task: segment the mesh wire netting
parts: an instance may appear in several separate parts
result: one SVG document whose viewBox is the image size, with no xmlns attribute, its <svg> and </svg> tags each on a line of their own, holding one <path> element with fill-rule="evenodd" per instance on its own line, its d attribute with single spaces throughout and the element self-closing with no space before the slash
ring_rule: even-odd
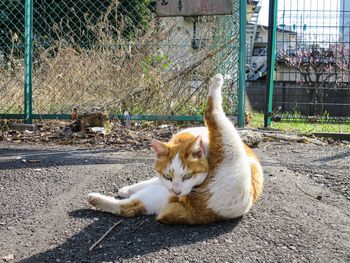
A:
<svg viewBox="0 0 350 263">
<path fill-rule="evenodd" d="M 133 114 L 178 115 L 202 114 L 205 106 L 205 98 L 208 81 L 213 75 L 219 72 L 225 76 L 225 106 L 228 113 L 233 115 L 236 105 L 236 89 L 238 74 L 238 54 L 239 10 L 238 1 L 233 1 L 233 16 L 219 16 L 159 18 L 154 13 L 155 4 L 148 0 L 122 0 L 118 1 L 106 0 L 93 1 L 89 0 L 34 0 L 33 31 L 33 90 L 32 101 L 34 114 L 53 114 L 70 113 L 75 106 L 81 111 L 88 111 L 96 107 L 105 109 L 111 114 L 120 114 L 127 109 Z M 0 6 L 0 35 L 0 86 L 1 90 L 0 105 L 0 114 L 23 113 L 24 49 L 24 1 L 4 1 Z"/>
<path fill-rule="evenodd" d="M 24 58 L 23 60 L 24 52 L 24 45 L 22 40 L 24 32 L 24 6 L 23 1 L 14 1 L 6 0 L 0 2 L 0 113 L 23 113 L 24 109 L 24 92 L 23 88 L 24 82 Z"/>
<path fill-rule="evenodd" d="M 302 0 L 278 0 L 279 8 L 277 22 L 279 26 L 277 31 L 276 64 L 274 108 L 286 113 L 284 119 L 298 119 L 298 115 L 323 116 L 326 120 L 330 117 L 348 117 L 350 110 L 350 90 L 349 86 L 350 74 L 350 1 L 344 0 L 335 1 L 331 0 L 316 1 Z"/>
</svg>

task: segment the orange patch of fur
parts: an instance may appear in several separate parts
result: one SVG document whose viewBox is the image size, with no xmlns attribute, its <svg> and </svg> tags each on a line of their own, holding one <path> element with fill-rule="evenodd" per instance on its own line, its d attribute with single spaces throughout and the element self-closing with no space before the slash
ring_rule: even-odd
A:
<svg viewBox="0 0 350 263">
<path fill-rule="evenodd" d="M 121 205 L 121 215 L 125 217 L 134 217 L 138 215 L 146 214 L 146 209 L 141 201 L 137 200 L 133 200 L 128 203 L 123 205 Z"/>
<path fill-rule="evenodd" d="M 167 150 L 167 153 L 163 155 L 158 158 L 157 159 L 155 163 L 155 169 L 158 173 L 162 174 L 164 170 L 165 170 L 169 163 L 176 154 L 178 150 L 178 145 L 174 145 L 170 143 L 163 143 Z"/>
<path fill-rule="evenodd" d="M 262 191 L 263 185 L 262 175 L 257 168 L 258 167 L 254 164 L 251 164 L 252 185 L 252 188 L 251 193 L 253 198 L 253 202 L 257 202 L 258 199 Z"/>
<path fill-rule="evenodd" d="M 250 165 L 251 171 L 252 189 L 251 192 L 253 200 L 253 202 L 257 202 L 258 199 L 262 191 L 263 187 L 263 174 L 261 174 L 261 172 L 258 168 L 258 167 L 255 163 L 251 163 Z M 257 163 L 259 163 L 258 159 L 254 152 L 246 145 L 244 145 L 247 156 L 254 159 Z"/>
<path fill-rule="evenodd" d="M 193 134 L 189 133 L 180 133 L 175 135 L 171 138 L 170 143 L 175 144 L 179 144 L 191 141 L 195 139 L 195 136 Z"/>
<path fill-rule="evenodd" d="M 247 156 L 252 158 L 256 160 L 257 162 L 258 160 L 258 159 L 254 152 L 250 147 L 245 144 L 244 143 L 244 148 L 247 154 Z"/>
<path fill-rule="evenodd" d="M 196 173 L 207 172 L 208 170 L 208 163 L 207 159 L 203 156 L 203 158 L 191 158 L 192 151 L 191 151 L 193 143 L 194 143 L 196 138 L 193 134 L 189 133 L 182 133 L 174 136 L 169 142 L 163 144 L 167 150 L 167 154 L 162 156 L 156 160 L 155 164 L 155 168 L 158 173 L 162 174 L 174 157 L 178 154 L 182 162 L 193 174 L 193 176 L 196 176 Z"/>
<path fill-rule="evenodd" d="M 208 199 L 207 193 L 192 193 L 186 196 L 171 196 L 167 205 L 160 213 L 156 219 L 162 223 L 169 224 L 188 224 L 192 225 L 201 224 L 206 224 L 214 222 L 223 219 L 211 210 L 206 207 L 206 202 Z"/>
<path fill-rule="evenodd" d="M 205 113 L 205 121 L 207 128 L 208 126 L 209 138 L 209 167 L 210 171 L 212 171 L 217 168 L 218 164 L 223 160 L 224 153 L 223 149 L 222 136 L 218 126 L 217 125 L 212 114 L 214 108 L 213 103 L 213 98 L 210 96 L 208 96 L 207 105 Z M 211 175 L 213 174 L 209 175 L 207 176 L 213 176 Z"/>
</svg>

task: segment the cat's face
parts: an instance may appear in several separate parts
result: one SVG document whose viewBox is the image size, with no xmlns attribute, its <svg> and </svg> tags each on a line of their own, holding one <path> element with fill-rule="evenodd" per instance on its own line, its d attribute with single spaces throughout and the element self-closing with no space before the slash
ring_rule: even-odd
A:
<svg viewBox="0 0 350 263">
<path fill-rule="evenodd" d="M 170 191 L 176 195 L 188 195 L 192 190 L 192 188 L 202 183 L 207 176 L 208 170 L 208 162 L 204 153 L 204 149 L 201 136 L 196 137 L 188 137 L 184 140 L 178 141 L 180 143 L 165 143 L 155 140 L 152 141 L 152 147 L 157 155 L 157 159 L 155 163 L 155 169 L 160 179 L 167 187 Z"/>
</svg>

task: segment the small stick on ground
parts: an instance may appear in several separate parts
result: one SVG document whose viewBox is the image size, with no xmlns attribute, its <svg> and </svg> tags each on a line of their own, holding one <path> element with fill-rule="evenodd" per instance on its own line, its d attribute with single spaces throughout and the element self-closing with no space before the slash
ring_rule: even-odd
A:
<svg viewBox="0 0 350 263">
<path fill-rule="evenodd" d="M 123 219 L 120 220 L 111 227 L 105 234 L 92 245 L 89 249 L 90 252 L 105 238 L 115 227 L 121 223 L 122 223 Z"/>
<path fill-rule="evenodd" d="M 139 229 L 147 220 L 145 220 L 141 222 L 138 226 L 133 229 L 133 231 L 135 231 Z"/>
<path fill-rule="evenodd" d="M 319 200 L 318 197 L 317 197 L 312 194 L 311 194 L 306 191 L 302 189 L 298 183 L 300 178 L 300 175 L 298 175 L 298 177 L 295 183 L 296 187 L 305 194 L 311 197 Z"/>
</svg>

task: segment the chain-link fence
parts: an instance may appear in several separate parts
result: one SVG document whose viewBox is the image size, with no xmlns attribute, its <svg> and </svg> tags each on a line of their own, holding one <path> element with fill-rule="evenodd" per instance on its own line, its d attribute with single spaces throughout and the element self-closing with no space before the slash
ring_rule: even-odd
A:
<svg viewBox="0 0 350 263">
<path fill-rule="evenodd" d="M 277 44 L 276 79 L 279 83 L 276 87 L 276 95 L 275 106 L 283 112 L 301 113 L 301 115 L 327 117 L 350 117 L 350 90 L 349 86 L 350 76 L 350 43 L 349 39 L 350 33 L 350 1 L 336 1 L 328 0 L 318 1 L 313 4 L 307 0 L 300 1 L 282 0 L 279 1 Z"/>
<path fill-rule="evenodd" d="M 329 0 L 316 1 L 306 0 L 278 0 L 278 8 L 276 26 L 276 54 L 273 99 L 273 112 L 276 120 L 309 121 L 350 122 L 350 35 L 350 1 L 346 0 L 333 1 Z M 247 88 L 249 97 L 255 109 L 265 110 L 265 92 L 267 71 L 268 67 L 267 63 L 268 29 L 267 25 L 259 25 L 256 32 L 251 64 L 255 70 L 248 80 Z"/>
<path fill-rule="evenodd" d="M 23 1 L 1 1 L 0 6 L 0 90 L 1 88 L 0 97 L 0 114 L 11 113 L 23 113 L 24 109 L 23 100 L 24 102 L 24 45 L 23 41 L 24 29 L 24 5 Z"/>
<path fill-rule="evenodd" d="M 157 17 L 155 13 L 155 2 L 148 0 L 68 0 L 61 1 L 51 0 L 33 0 L 33 39 L 32 94 L 33 116 L 51 118 L 70 114 L 73 108 L 77 108 L 81 112 L 89 111 L 95 108 L 102 108 L 112 115 L 120 115 L 127 109 L 134 115 L 201 115 L 204 111 L 207 82 L 214 74 L 221 72 L 225 77 L 225 106 L 228 113 L 233 114 L 236 108 L 236 96 L 238 72 L 239 1 L 233 1 L 232 15 L 191 17 Z M 3 117 L 24 113 L 23 103 L 24 67 L 25 1 L 4 0 L 0 4 L 0 113 Z"/>
</svg>

